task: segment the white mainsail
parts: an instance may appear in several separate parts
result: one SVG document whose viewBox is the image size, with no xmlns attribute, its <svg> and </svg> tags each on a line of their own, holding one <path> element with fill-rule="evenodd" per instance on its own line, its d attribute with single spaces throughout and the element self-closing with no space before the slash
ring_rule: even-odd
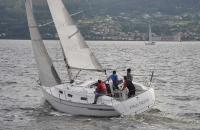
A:
<svg viewBox="0 0 200 130">
<path fill-rule="evenodd" d="M 149 43 L 153 42 L 152 41 L 152 36 L 151 25 L 149 23 Z"/>
<path fill-rule="evenodd" d="M 60 39 L 61 45 L 63 49 L 64 54 L 67 61 L 67 66 L 70 68 L 78 69 L 89 70 L 103 71 L 102 67 L 101 66 L 96 59 L 85 42 L 83 38 L 78 29 L 71 18 L 71 17 L 65 7 L 62 0 L 47 0 L 52 17 L 58 34 Z"/>
<path fill-rule="evenodd" d="M 34 54 L 37 64 L 39 71 L 39 76 L 41 84 L 47 87 L 49 87 L 57 85 L 61 83 L 61 81 L 54 67 L 46 49 L 39 32 L 35 19 L 33 14 L 32 1 L 30 0 L 25 0 L 25 4 L 27 16 L 28 24 L 31 38 L 32 42 L 32 46 Z"/>
</svg>

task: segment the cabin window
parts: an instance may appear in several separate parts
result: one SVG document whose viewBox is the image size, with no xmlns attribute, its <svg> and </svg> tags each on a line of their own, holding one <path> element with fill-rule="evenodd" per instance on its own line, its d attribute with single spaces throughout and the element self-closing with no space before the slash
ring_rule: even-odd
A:
<svg viewBox="0 0 200 130">
<path fill-rule="evenodd" d="M 59 93 L 62 94 L 63 94 L 63 91 L 59 90 Z"/>
<path fill-rule="evenodd" d="M 69 94 L 68 93 L 68 97 L 73 97 L 73 95 Z"/>
<path fill-rule="evenodd" d="M 87 100 L 87 98 L 85 97 L 81 97 L 81 100 Z"/>
</svg>

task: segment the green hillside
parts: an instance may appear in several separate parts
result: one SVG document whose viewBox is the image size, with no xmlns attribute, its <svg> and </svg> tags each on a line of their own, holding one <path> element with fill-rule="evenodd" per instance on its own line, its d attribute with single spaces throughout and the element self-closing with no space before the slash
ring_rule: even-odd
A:
<svg viewBox="0 0 200 130">
<path fill-rule="evenodd" d="M 156 36 L 171 35 L 175 35 L 181 32 L 183 40 L 200 40 L 200 0 L 64 0 L 65 3 L 70 13 L 74 13 L 80 11 L 84 11 L 79 15 L 75 16 L 74 18 L 85 38 L 93 40 L 96 39 L 100 40 L 104 39 L 113 40 L 113 37 L 119 34 L 122 41 L 124 37 L 130 37 L 134 40 L 141 40 L 147 37 L 146 33 L 148 32 L 147 24 L 150 22 L 152 25 L 152 31 Z M 13 38 L 24 39 L 29 38 L 29 34 L 27 24 L 25 11 L 24 6 L 24 0 L 0 0 L 0 38 Z M 39 25 L 51 21 L 51 17 L 45 0 L 33 0 L 34 2 L 35 15 Z M 55 38 L 56 32 L 53 24 L 40 29 L 44 38 Z M 110 31 L 104 31 L 106 27 Z M 98 25 L 102 25 L 99 27 Z M 95 31 L 99 33 L 95 33 Z"/>
</svg>

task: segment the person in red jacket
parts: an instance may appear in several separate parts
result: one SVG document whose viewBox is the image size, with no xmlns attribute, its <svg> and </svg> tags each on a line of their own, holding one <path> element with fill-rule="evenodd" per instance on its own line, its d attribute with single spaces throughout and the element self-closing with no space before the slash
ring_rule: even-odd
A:
<svg viewBox="0 0 200 130">
<path fill-rule="evenodd" d="M 97 88 L 96 89 L 95 94 L 95 98 L 93 104 L 96 104 L 97 102 L 98 97 L 102 96 L 107 94 L 107 89 L 105 83 L 100 80 L 98 80 Z"/>
</svg>

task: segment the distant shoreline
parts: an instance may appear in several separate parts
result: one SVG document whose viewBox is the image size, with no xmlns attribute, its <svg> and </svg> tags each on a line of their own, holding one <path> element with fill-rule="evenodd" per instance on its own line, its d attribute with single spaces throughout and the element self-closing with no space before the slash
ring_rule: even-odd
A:
<svg viewBox="0 0 200 130">
<path fill-rule="evenodd" d="M 86 40 L 84 41 L 91 42 L 95 41 L 98 42 L 124 42 L 122 41 L 127 42 L 141 42 L 142 43 L 143 42 L 144 43 L 149 41 L 138 41 L 124 40 L 116 40 L 118 41 L 114 40 Z M 32 39 L 0 39 L 0 41 L 29 41 Z M 178 43 L 180 41 L 154 41 L 157 43 L 164 42 L 162 43 L 167 42 L 174 42 Z M 44 41 L 57 41 L 60 39 L 44 39 Z M 182 41 L 179 43 L 193 42 L 200 42 L 200 41 Z"/>
</svg>

